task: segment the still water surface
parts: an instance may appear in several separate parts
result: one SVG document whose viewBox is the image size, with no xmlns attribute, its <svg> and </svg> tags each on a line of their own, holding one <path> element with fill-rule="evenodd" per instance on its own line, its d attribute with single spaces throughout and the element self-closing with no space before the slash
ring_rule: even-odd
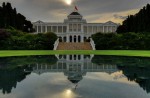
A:
<svg viewBox="0 0 150 98">
<path fill-rule="evenodd" d="M 106 56 L 82 55 L 56 55 L 54 56 L 40 56 L 18 57 L 12 57 L 0 58 L 0 98 L 150 98 L 150 58 L 128 57 Z"/>
</svg>

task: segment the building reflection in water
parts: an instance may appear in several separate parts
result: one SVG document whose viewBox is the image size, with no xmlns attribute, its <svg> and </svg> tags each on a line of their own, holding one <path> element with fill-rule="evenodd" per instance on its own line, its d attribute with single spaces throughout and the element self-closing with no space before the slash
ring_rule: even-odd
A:
<svg viewBox="0 0 150 98">
<path fill-rule="evenodd" d="M 67 76 L 68 76 L 68 80 L 74 84 L 76 84 L 75 87 L 76 88 L 79 81 L 80 81 L 84 78 L 82 77 L 85 76 L 87 72 L 105 72 L 110 74 L 115 72 L 119 70 L 118 69 L 116 65 L 106 64 L 102 64 L 100 65 L 92 63 L 91 61 L 93 57 L 93 55 L 56 55 L 56 56 L 58 59 L 57 63 L 50 66 L 48 65 L 44 65 L 44 64 L 42 65 L 36 64 L 36 66 L 32 66 L 33 70 L 33 72 L 39 74 L 39 75 L 43 73 L 50 72 L 64 72 L 64 75 Z"/>
<path fill-rule="evenodd" d="M 0 58 L 0 89 L 2 89 L 3 93 L 11 93 L 12 88 L 17 86 L 17 83 L 22 81 L 22 80 L 26 79 L 26 76 L 31 74 L 31 72 L 34 73 L 41 75 L 43 73 L 59 72 L 63 72 L 66 77 L 67 75 L 68 80 L 72 83 L 75 84 L 74 87 L 76 89 L 79 83 L 87 73 L 88 72 L 102 72 L 110 74 L 120 71 L 123 73 L 120 77 L 125 76 L 130 81 L 134 81 L 137 83 L 148 93 L 150 92 L 150 59 L 148 58 L 128 57 L 123 57 L 107 56 L 103 56 L 83 55 L 56 55 L 54 56 L 40 56 L 22 57 L 18 57 Z M 68 95 L 73 92 L 69 89 L 64 92 L 69 94 Z"/>
</svg>

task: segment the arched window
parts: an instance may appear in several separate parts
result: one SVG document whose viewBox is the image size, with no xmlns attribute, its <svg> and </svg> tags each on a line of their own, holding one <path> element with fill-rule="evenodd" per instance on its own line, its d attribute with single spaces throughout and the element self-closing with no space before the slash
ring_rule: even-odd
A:
<svg viewBox="0 0 150 98">
<path fill-rule="evenodd" d="M 66 38 L 65 36 L 63 41 L 66 42 Z"/>
<path fill-rule="evenodd" d="M 81 42 L 81 36 L 79 34 L 78 38 L 78 42 Z"/>
</svg>

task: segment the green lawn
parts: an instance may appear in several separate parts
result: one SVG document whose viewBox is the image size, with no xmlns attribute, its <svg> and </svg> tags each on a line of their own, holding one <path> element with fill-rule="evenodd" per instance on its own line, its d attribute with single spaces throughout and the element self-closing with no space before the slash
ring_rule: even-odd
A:
<svg viewBox="0 0 150 98">
<path fill-rule="evenodd" d="M 146 57 L 150 57 L 150 51 L 146 51 L 134 50 L 101 50 L 93 51 L 89 50 L 91 51 L 86 50 L 88 51 L 84 50 L 70 50 L 62 51 L 64 50 L 60 51 L 44 50 L 7 50 L 9 51 L 5 50 L 4 51 L 0 51 L 0 57 L 13 56 L 21 56 L 36 55 L 47 55 L 62 54 L 83 54 L 87 55 L 91 54 L 100 55 L 110 55 L 125 56 L 137 56 Z"/>
</svg>

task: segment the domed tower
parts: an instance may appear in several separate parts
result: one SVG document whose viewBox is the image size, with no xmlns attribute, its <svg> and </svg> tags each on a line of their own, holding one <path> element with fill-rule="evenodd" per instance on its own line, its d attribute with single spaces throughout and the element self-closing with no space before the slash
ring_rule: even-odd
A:
<svg viewBox="0 0 150 98">
<path fill-rule="evenodd" d="M 78 22 L 81 21 L 83 16 L 79 13 L 77 12 L 72 12 L 69 16 L 68 14 L 68 19 L 74 21 L 74 22 Z"/>
<path fill-rule="evenodd" d="M 87 23 L 85 19 L 83 19 L 83 16 L 78 12 L 79 11 L 75 9 L 74 11 L 70 13 L 67 17 L 69 19 L 65 19 L 64 22 L 67 23 L 71 22 L 72 24 L 72 22 L 76 23 L 80 22 L 81 23 Z"/>
<path fill-rule="evenodd" d="M 85 19 L 83 19 L 83 17 L 78 11 L 76 6 L 75 9 L 75 10 L 68 15 L 67 17 L 68 18 L 64 20 L 64 23 L 67 24 L 67 42 L 84 42 L 84 36 L 83 25 L 87 23 Z"/>
</svg>

